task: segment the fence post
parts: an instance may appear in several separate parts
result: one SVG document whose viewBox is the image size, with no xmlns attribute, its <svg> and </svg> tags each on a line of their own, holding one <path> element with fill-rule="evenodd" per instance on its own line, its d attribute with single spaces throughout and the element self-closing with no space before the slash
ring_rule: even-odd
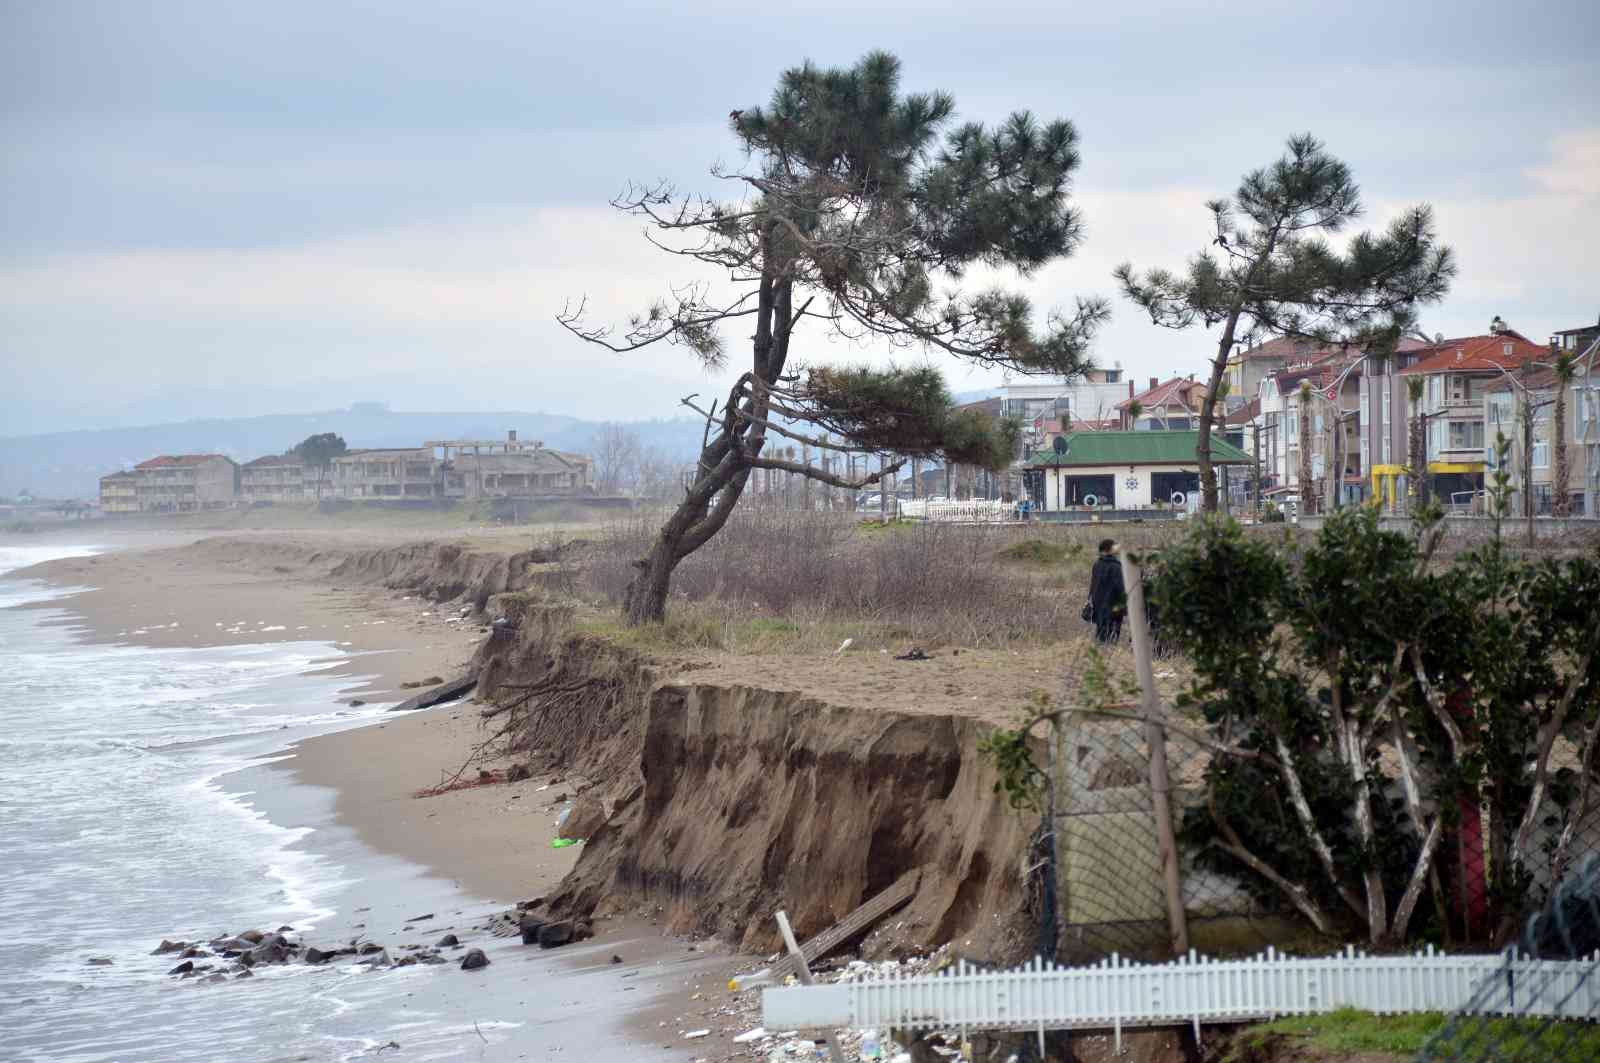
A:
<svg viewBox="0 0 1600 1063">
<path fill-rule="evenodd" d="M 1128 623 L 1131 630 L 1148 750 L 1152 805 L 1159 857 L 1163 871 L 1172 951 L 1175 956 L 1187 953 L 1189 946 L 1180 875 L 1179 860 L 1171 812 L 1170 785 L 1166 751 L 1166 732 L 1160 721 L 1162 712 L 1154 681 L 1151 638 L 1148 626 L 1140 565 L 1124 550 L 1120 556 L 1128 608 Z"/>
<path fill-rule="evenodd" d="M 1054 891 L 1055 935 L 1053 960 L 1062 956 L 1062 936 L 1068 923 L 1066 916 L 1070 872 L 1067 833 L 1063 828 L 1063 820 L 1071 804 L 1070 783 L 1071 751 L 1069 737 L 1070 711 L 1062 710 L 1051 717 L 1050 792 L 1047 805 L 1049 813 L 1054 869 L 1054 879 L 1050 887 Z"/>
</svg>

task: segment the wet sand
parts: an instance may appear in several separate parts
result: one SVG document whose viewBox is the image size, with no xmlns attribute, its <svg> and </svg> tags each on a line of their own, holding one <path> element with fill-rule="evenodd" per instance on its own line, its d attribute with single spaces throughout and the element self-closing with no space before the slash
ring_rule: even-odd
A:
<svg viewBox="0 0 1600 1063">
<path fill-rule="evenodd" d="M 694 994 L 718 992 L 735 959 L 666 937 L 647 919 L 602 921 L 592 942 L 549 953 L 508 938 L 462 933 L 502 908 L 551 890 L 581 854 L 581 846 L 550 849 L 564 785 L 543 777 L 419 798 L 415 793 L 461 770 L 481 736 L 476 705 L 462 701 L 304 740 L 272 762 L 228 777 L 226 789 L 250 793 L 249 802 L 282 826 L 312 828 L 303 846 L 333 856 L 358 878 L 363 904 L 334 914 L 311 938 L 365 935 L 387 943 L 431 943 L 452 926 L 465 943 L 488 949 L 492 963 L 483 979 L 440 966 L 419 1006 L 475 1021 L 492 1014 L 522 1025 L 508 1032 L 491 1025 L 481 1059 L 687 1059 L 702 1055 L 710 1045 L 681 1040 L 681 1017 L 704 1007 Z M 451 623 L 432 602 L 375 587 L 331 585 L 317 573 L 270 563 L 270 551 L 197 549 L 178 538 L 147 534 L 134 544 L 98 556 L 58 561 L 14 574 L 89 589 L 51 602 L 91 642 L 183 647 L 308 640 L 348 644 L 325 671 L 351 677 L 341 694 L 376 702 L 410 695 L 400 684 L 432 675 L 454 676 L 466 665 L 482 636 L 475 624 Z M 432 909 L 435 919 L 412 923 L 418 907 Z M 105 545 L 92 532 L 80 541 Z"/>
</svg>

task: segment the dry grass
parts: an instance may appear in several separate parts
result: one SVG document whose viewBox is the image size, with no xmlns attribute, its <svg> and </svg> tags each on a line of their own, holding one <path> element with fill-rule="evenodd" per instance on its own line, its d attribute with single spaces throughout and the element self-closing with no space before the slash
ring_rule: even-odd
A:
<svg viewBox="0 0 1600 1063">
<path fill-rule="evenodd" d="M 667 622 L 626 632 L 607 618 L 588 626 L 646 649 L 707 649 L 743 653 L 822 652 L 852 638 L 854 646 L 895 649 L 908 645 L 1002 647 L 1020 644 L 1051 644 L 1085 635 L 1079 612 L 1086 596 L 1096 540 L 1110 535 L 1137 549 L 1158 549 L 1183 531 L 1170 525 L 1124 525 L 1114 531 L 1093 525 L 959 526 L 918 523 L 863 524 L 846 515 L 749 507 L 738 511 L 722 532 L 678 567 Z M 636 562 L 651 544 L 662 514 L 643 512 L 605 526 L 592 541 L 575 592 L 603 609 L 616 609 Z"/>
</svg>

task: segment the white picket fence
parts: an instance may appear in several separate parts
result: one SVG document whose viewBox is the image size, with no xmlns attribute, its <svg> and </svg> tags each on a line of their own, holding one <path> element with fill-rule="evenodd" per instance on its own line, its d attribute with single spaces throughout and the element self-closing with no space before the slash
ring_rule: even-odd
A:
<svg viewBox="0 0 1600 1063">
<path fill-rule="evenodd" d="M 763 992 L 763 1022 L 768 1029 L 862 1028 L 1036 1030 L 1113 1027 L 1119 1037 L 1122 1027 L 1192 1023 L 1198 1036 L 1201 1023 L 1245 1021 L 1354 1008 L 1376 1013 L 1451 1012 L 1467 1006 L 1486 977 L 1501 979 L 1501 991 L 1492 995 L 1506 1013 L 1600 1020 L 1600 953 L 1579 961 L 1537 960 L 1511 954 L 1447 955 L 1429 949 L 1412 955 L 1370 956 L 1351 948 L 1340 954 L 1316 958 L 1288 957 L 1271 950 L 1246 960 L 1212 960 L 1195 954 L 1164 964 L 1135 964 L 1114 956 L 1096 966 L 1069 968 L 1040 963 L 1003 971 L 981 971 L 962 963 L 933 976 L 867 979 L 839 984 L 770 988 Z"/>
<path fill-rule="evenodd" d="M 905 519 L 922 519 L 945 522 L 983 523 L 1016 520 L 1018 516 L 1015 503 L 993 500 L 945 501 L 938 502 L 919 499 L 898 501 L 898 515 Z"/>
</svg>

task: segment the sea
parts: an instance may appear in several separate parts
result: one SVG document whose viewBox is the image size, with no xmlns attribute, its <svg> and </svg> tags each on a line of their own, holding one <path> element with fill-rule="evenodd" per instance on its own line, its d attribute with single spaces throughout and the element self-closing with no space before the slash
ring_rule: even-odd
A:
<svg viewBox="0 0 1600 1063">
<path fill-rule="evenodd" d="M 346 652 L 333 643 L 310 641 L 200 648 L 89 644 L 58 602 L 72 590 L 9 575 L 45 560 L 98 553 L 98 546 L 0 546 L 0 1060 L 101 1061 L 184 1060 L 264 1061 L 683 1058 L 656 1045 L 631 1043 L 620 1001 L 637 1008 L 652 990 L 608 962 L 609 948 L 540 953 L 513 940 L 475 935 L 492 960 L 484 971 L 462 972 L 455 963 L 373 971 L 348 963 L 259 967 L 252 978 L 219 983 L 168 976 L 177 957 L 150 955 L 161 939 L 205 940 L 250 929 L 294 928 L 292 935 L 325 946 L 362 934 L 386 938 L 417 914 L 433 917 L 404 940 L 426 942 L 451 926 L 467 942 L 470 927 L 504 906 L 464 895 L 457 885 L 404 861 L 372 851 L 333 818 L 333 792 L 294 782 L 289 773 L 266 768 L 300 738 L 362 724 L 384 706 L 349 709 L 338 695 L 353 679 L 313 674 Z"/>
</svg>

